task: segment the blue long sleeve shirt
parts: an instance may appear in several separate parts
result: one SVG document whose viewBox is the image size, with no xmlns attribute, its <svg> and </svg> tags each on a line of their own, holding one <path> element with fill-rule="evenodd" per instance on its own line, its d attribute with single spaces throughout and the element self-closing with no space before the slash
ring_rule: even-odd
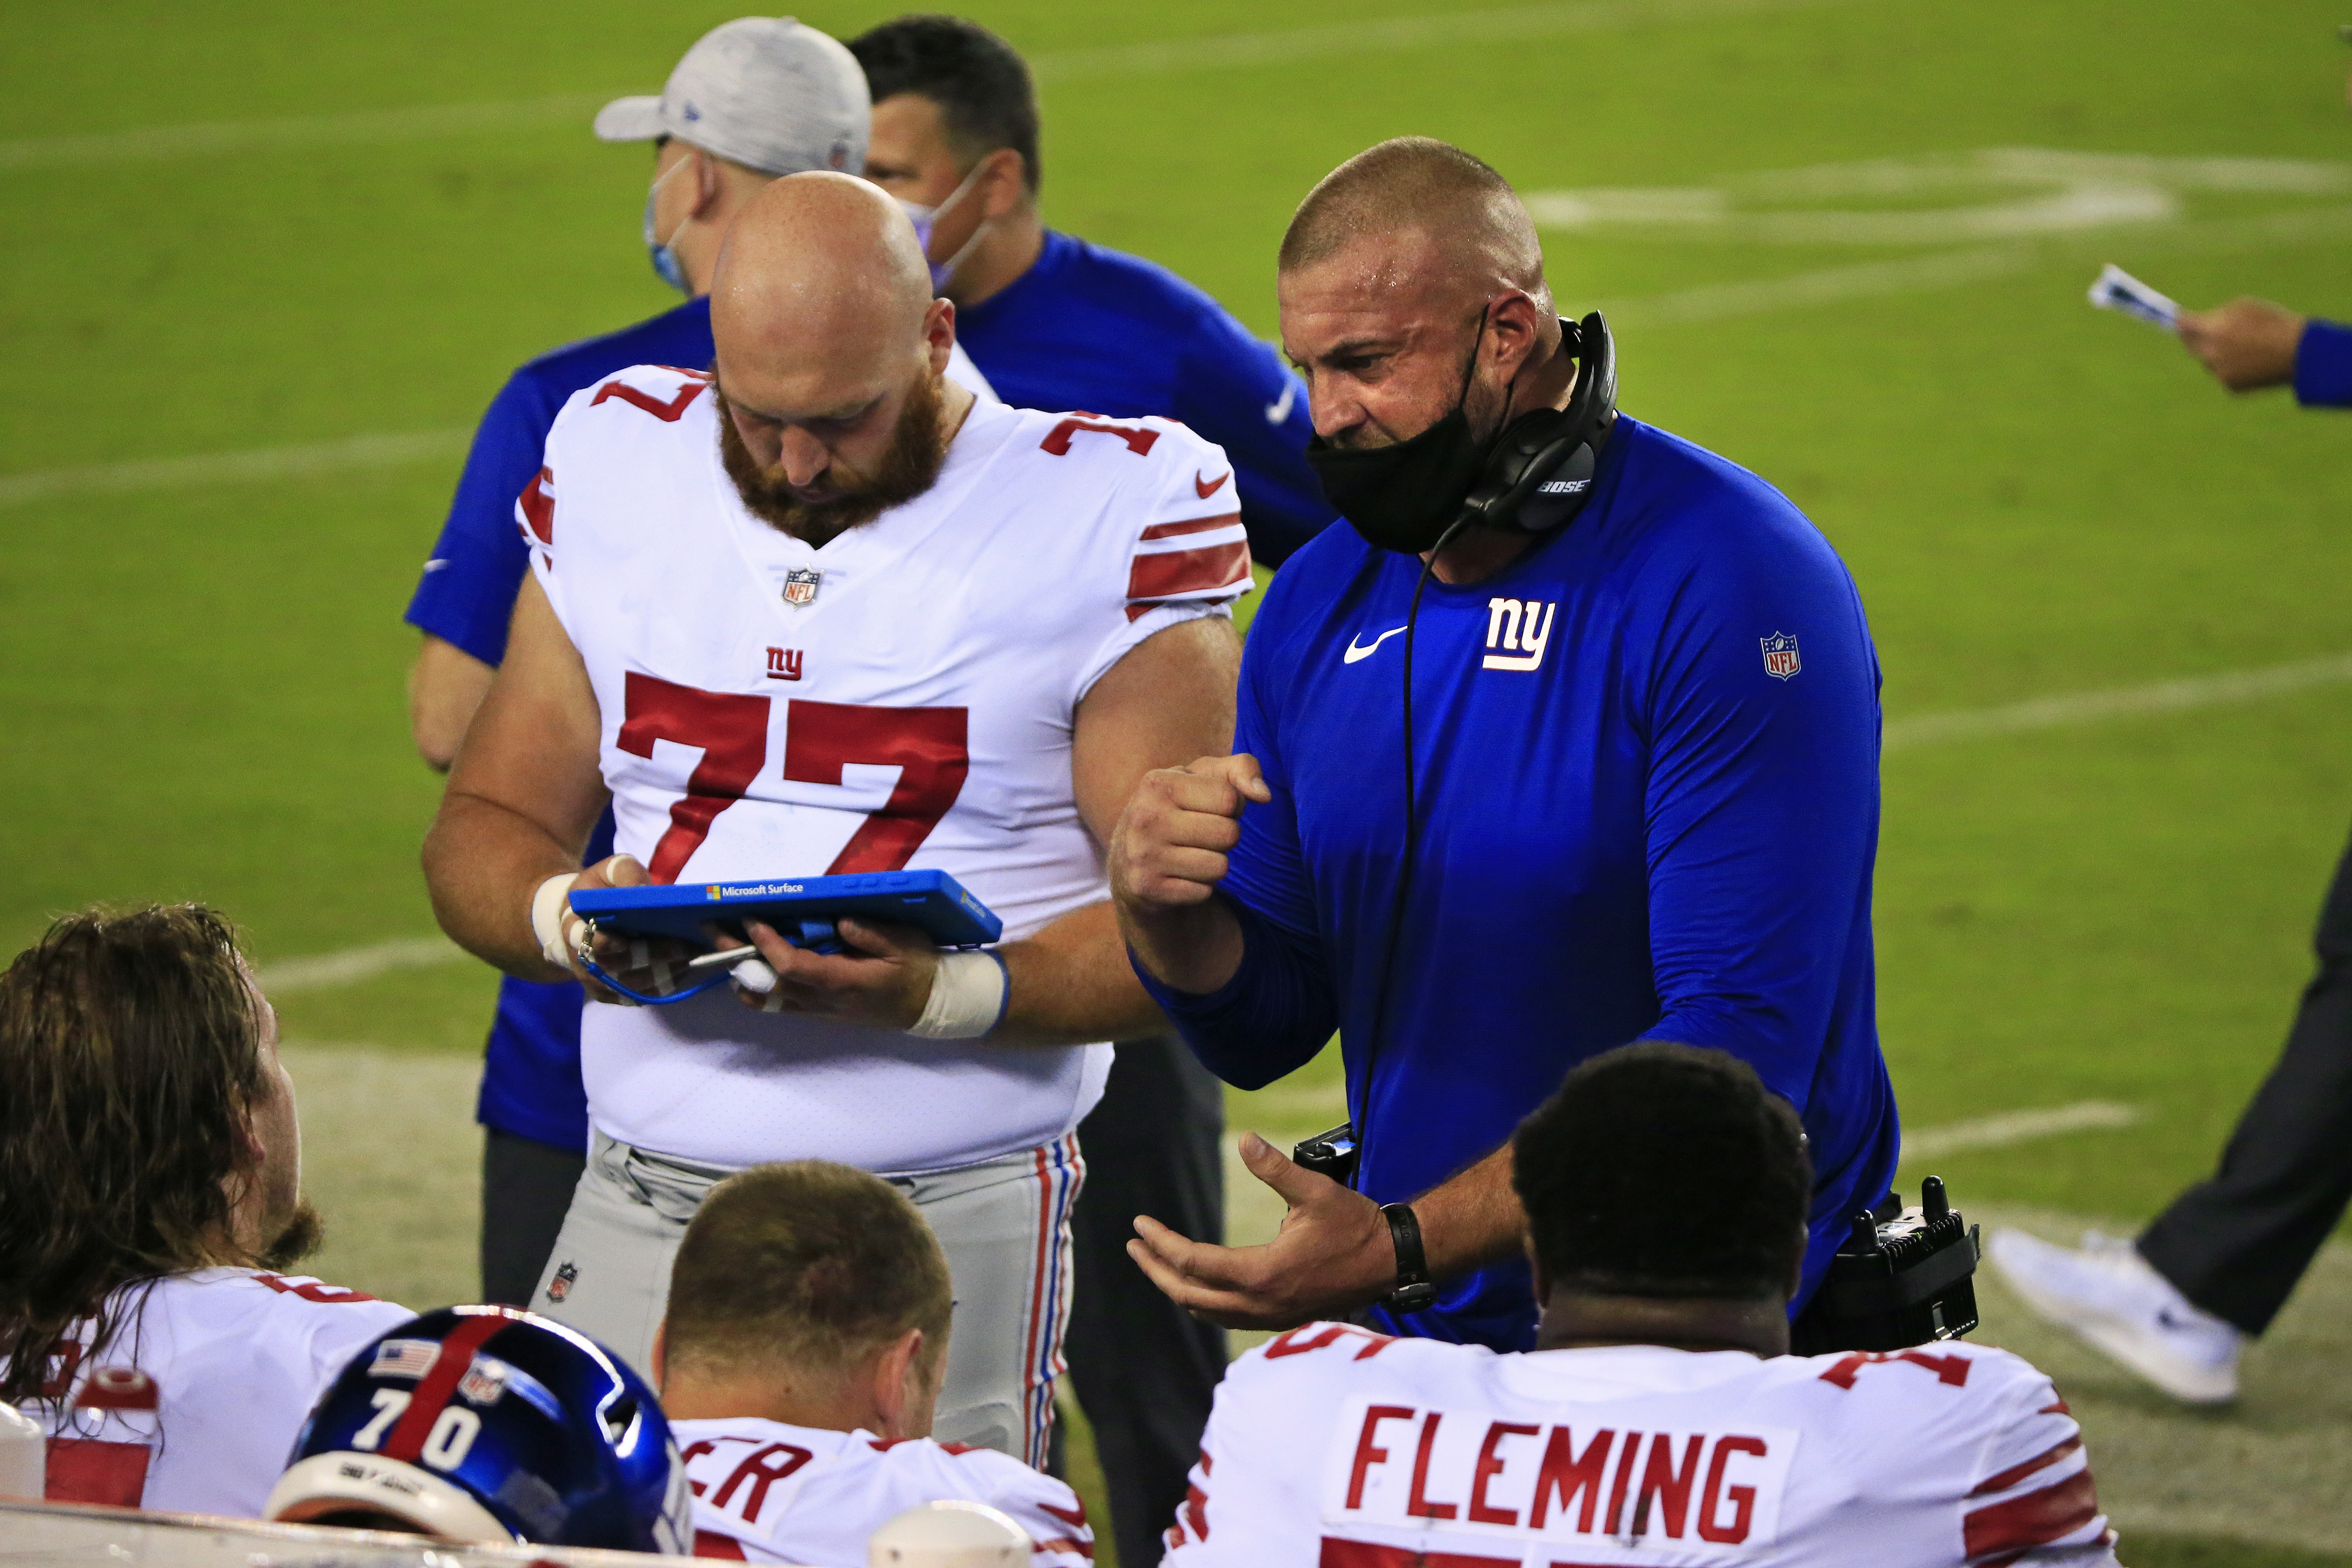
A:
<svg viewBox="0 0 2352 1568">
<path fill-rule="evenodd" d="M 1257 614 L 1244 656 L 1236 744 L 1261 763 L 1274 799 L 1246 809 L 1222 891 L 1242 918 L 1246 957 L 1231 984 L 1207 997 L 1152 988 L 1199 1056 L 1230 1083 L 1256 1088 L 1304 1064 L 1339 1026 L 1363 1155 L 1357 1185 L 1381 1203 L 1412 1200 L 1486 1156 L 1583 1058 L 1642 1037 L 1722 1048 L 1741 1057 L 1798 1109 L 1810 1137 L 1816 1187 L 1802 1300 L 1818 1283 L 1853 1212 L 1884 1197 L 1896 1161 L 1897 1121 L 1874 1027 L 1870 895 L 1878 820 L 1878 668 L 1857 592 L 1828 542 L 1787 500 L 1751 474 L 1685 441 L 1621 416 L 1582 515 L 1490 578 L 1459 588 L 1430 581 L 1414 635 L 1412 712 L 1420 831 L 1408 903 L 1392 955 L 1387 942 L 1405 835 L 1400 696 L 1406 609 L 1420 563 L 1333 527 L 1280 573 Z M 1537 1313 L 1528 1268 L 1515 1259 L 1445 1282 L 1433 1309 L 1386 1323 L 1394 1331 L 1530 1349 Z M 1385 971 L 1388 989 L 1375 1053 L 1372 1027 Z"/>
<path fill-rule="evenodd" d="M 2352 407 L 2352 327 L 2315 318 L 2309 321 L 2296 348 L 2294 385 L 2298 402 L 2305 406 Z"/>
</svg>

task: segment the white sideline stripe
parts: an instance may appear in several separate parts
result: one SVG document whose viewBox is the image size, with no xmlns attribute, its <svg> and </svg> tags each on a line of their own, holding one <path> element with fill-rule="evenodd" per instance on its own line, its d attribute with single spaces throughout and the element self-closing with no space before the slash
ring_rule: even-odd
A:
<svg viewBox="0 0 2352 1568">
<path fill-rule="evenodd" d="M 2338 205 L 2250 219 L 2137 228 L 2126 235 L 2116 234 L 2035 245 L 2020 243 L 1979 247 L 1901 260 L 1833 268 L 1749 282 L 1705 286 L 1605 305 L 1612 323 L 1648 327 L 1679 325 L 1853 300 L 1963 285 L 2021 275 L 2071 256 L 2208 254 L 2337 239 L 2352 235 L 2352 207 Z"/>
<path fill-rule="evenodd" d="M 1238 68 L 1347 55 L 1635 29 L 1649 26 L 1821 8 L 1861 0 L 1584 0 L 1580 2 L 1389 18 L 1360 23 L 1041 53 L 1029 61 L 1037 79 L 1055 82 L 1222 68 Z M 0 170 L 164 160 L 245 151 L 377 144 L 571 124 L 584 133 L 591 117 L 614 94 L 573 94 L 530 100 L 444 105 L 325 115 L 184 124 L 0 142 Z"/>
<path fill-rule="evenodd" d="M 324 954 L 283 960 L 257 966 L 254 979 L 265 993 L 278 994 L 354 984 L 394 970 L 432 966 L 466 958 L 465 952 L 442 935 L 392 940 Z"/>
<path fill-rule="evenodd" d="M 1888 751 L 2248 701 L 2316 687 L 2352 682 L 2352 653 L 2261 668 L 2043 698 L 2002 706 L 1895 720 L 1885 725 L 1884 749 Z"/>
<path fill-rule="evenodd" d="M 88 466 L 0 476 L 0 509 L 75 495 L 121 493 L 228 482 L 282 479 L 357 469 L 397 467 L 463 454 L 472 436 L 469 430 L 447 430 L 371 435 L 319 443 Z"/>
<path fill-rule="evenodd" d="M 1997 1147 L 2089 1129 L 2120 1128 L 2140 1121 L 2142 1110 L 2132 1105 L 2094 1100 L 2063 1107 L 2003 1113 L 1905 1134 L 1902 1150 L 1902 1163 L 1945 1156 L 1960 1152 Z"/>
</svg>

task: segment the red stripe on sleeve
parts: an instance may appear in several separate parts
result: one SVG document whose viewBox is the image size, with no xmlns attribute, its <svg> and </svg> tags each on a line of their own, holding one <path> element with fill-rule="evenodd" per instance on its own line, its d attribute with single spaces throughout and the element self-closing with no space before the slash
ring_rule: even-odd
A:
<svg viewBox="0 0 2352 1568">
<path fill-rule="evenodd" d="M 1206 592 L 1236 584 L 1249 578 L 1251 561 L 1246 541 L 1237 541 L 1185 551 L 1139 555 L 1134 558 L 1128 595 L 1130 600 L 1154 599 Z"/>
<path fill-rule="evenodd" d="M 443 1341 L 433 1364 L 418 1382 L 411 1402 L 379 1450 L 384 1458 L 415 1461 L 439 1414 L 446 1405 L 482 1343 L 504 1329 L 511 1320 L 502 1312 L 486 1311 L 464 1318 Z"/>
<path fill-rule="evenodd" d="M 524 488 L 520 496 L 520 505 L 530 528 L 541 543 L 552 548 L 552 513 L 553 499 L 550 486 L 552 478 L 551 468 L 543 467 Z"/>
<path fill-rule="evenodd" d="M 2081 1447 L 2081 1439 L 2078 1433 L 2037 1456 L 1989 1479 L 1975 1488 L 1969 1496 L 1983 1496 L 2007 1490 L 2035 1472 L 2066 1457 Z"/>
<path fill-rule="evenodd" d="M 1142 541 L 1150 541 L 1207 531 L 1240 525 L 1239 513 L 1235 511 L 1211 517 L 1157 524 L 1146 528 L 1139 536 Z"/>
<path fill-rule="evenodd" d="M 2098 1514 L 2095 1485 L 2087 1468 L 2051 1487 L 1969 1512 L 1964 1519 L 1964 1552 L 1970 1559 L 2008 1551 L 2045 1545 L 2088 1526 Z"/>
</svg>

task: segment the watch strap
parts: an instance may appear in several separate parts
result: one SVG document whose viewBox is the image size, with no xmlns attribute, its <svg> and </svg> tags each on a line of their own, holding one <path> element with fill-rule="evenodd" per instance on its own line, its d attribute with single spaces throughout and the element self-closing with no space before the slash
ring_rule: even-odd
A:
<svg viewBox="0 0 2352 1568">
<path fill-rule="evenodd" d="M 1397 1283 L 1381 1300 L 1392 1310 L 1408 1311 L 1423 1310 L 1434 1302 L 1436 1288 L 1430 1278 L 1419 1221 L 1408 1204 L 1383 1205 L 1380 1212 L 1388 1224 L 1397 1263 Z"/>
</svg>

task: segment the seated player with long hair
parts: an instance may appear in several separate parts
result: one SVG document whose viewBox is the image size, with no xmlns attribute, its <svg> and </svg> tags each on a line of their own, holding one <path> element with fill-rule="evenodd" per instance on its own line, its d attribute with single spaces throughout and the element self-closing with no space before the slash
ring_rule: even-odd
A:
<svg viewBox="0 0 2352 1568">
<path fill-rule="evenodd" d="M 46 1428 L 47 1499 L 257 1517 L 310 1406 L 355 1350 L 411 1314 L 355 1291 L 278 1273 L 318 1245 L 320 1220 L 300 1196 L 300 1152 L 292 1083 L 278 1058 L 277 1016 L 253 982 L 227 921 L 201 906 L 173 906 L 68 915 L 0 974 L 0 1394 Z"/>
</svg>

